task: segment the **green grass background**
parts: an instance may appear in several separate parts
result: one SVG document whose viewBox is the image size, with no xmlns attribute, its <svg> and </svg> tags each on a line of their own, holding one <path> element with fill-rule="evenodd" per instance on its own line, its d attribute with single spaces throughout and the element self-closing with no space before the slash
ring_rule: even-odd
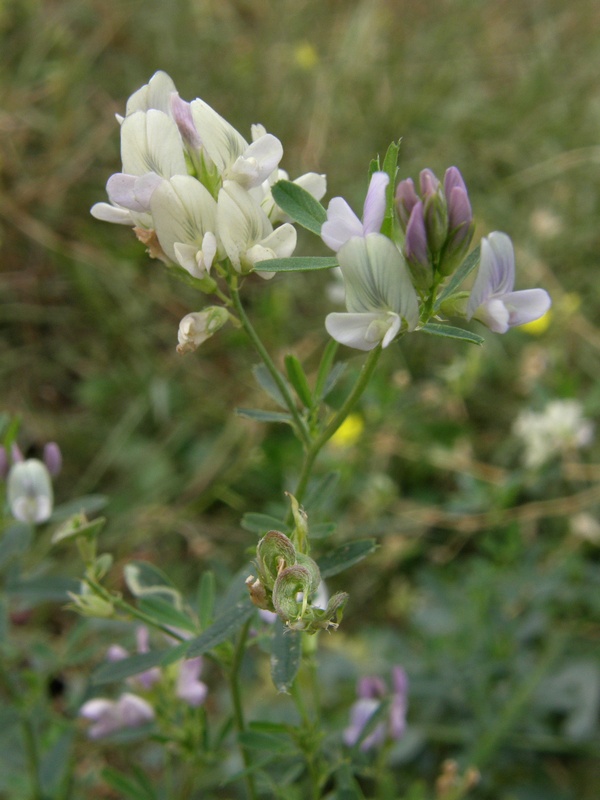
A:
<svg viewBox="0 0 600 800">
<path fill-rule="evenodd" d="M 534 477 L 523 473 L 510 425 L 518 411 L 558 397 L 578 398 L 592 419 L 600 410 L 600 345 L 598 288 L 600 193 L 600 7 L 592 0 L 496 0 L 361 0 L 144 0 L 1 0 L 0 10 L 0 365 L 3 410 L 22 419 L 20 442 L 26 450 L 56 439 L 66 461 L 55 490 L 60 501 L 97 491 L 109 495 L 107 541 L 119 564 L 132 556 L 154 560 L 190 588 L 209 565 L 224 573 L 238 568 L 254 538 L 238 526 L 242 513 L 277 508 L 297 469 L 299 451 L 287 431 L 254 425 L 233 416 L 233 407 L 263 402 L 249 370 L 256 359 L 238 332 L 225 330 L 190 357 L 175 354 L 178 319 L 201 306 L 196 296 L 148 258 L 129 230 L 95 221 L 88 208 L 105 197 L 105 179 L 120 168 L 117 122 L 128 96 L 160 68 L 171 74 L 183 98 L 203 97 L 248 137 L 250 123 L 261 122 L 284 142 L 284 166 L 293 176 L 312 169 L 328 174 L 328 197 L 341 194 L 358 209 L 364 195 L 369 160 L 402 136 L 400 177 L 458 165 L 469 188 L 479 236 L 498 229 L 510 233 L 516 246 L 519 288 L 543 285 L 555 301 L 549 330 L 537 336 L 516 330 L 503 337 L 489 335 L 482 351 L 417 335 L 390 349 L 361 407 L 365 433 L 343 456 L 339 495 L 326 510 L 343 536 L 380 535 L 383 549 L 355 570 L 345 630 L 327 645 L 347 664 L 338 699 L 350 699 L 355 674 L 402 661 L 411 673 L 413 717 L 423 739 L 406 760 L 413 775 L 432 784 L 441 759 L 451 755 L 481 766 L 484 777 L 474 796 L 506 800 L 594 800 L 600 791 L 597 718 L 577 723 L 577 708 L 600 707 L 598 537 L 582 538 L 572 520 L 595 521 L 598 447 L 555 463 Z M 291 349 L 314 371 L 323 344 L 326 276 L 284 276 L 249 287 L 248 302 L 257 326 L 279 360 Z M 548 681 L 585 665 L 570 706 Z M 319 241 L 302 236 L 298 252 L 325 254 Z M 559 631 L 563 638 L 545 673 L 541 668 Z M 341 681 L 339 670 L 324 668 L 323 681 Z M 332 449 L 320 462 L 324 472 L 339 456 Z M 73 622 L 65 613 L 58 640 Z M 526 504 L 526 513 L 501 512 Z"/>
</svg>

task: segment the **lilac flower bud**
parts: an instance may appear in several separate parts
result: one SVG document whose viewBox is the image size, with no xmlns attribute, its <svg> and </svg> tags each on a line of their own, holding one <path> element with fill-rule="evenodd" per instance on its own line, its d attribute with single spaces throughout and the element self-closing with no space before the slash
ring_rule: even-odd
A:
<svg viewBox="0 0 600 800">
<path fill-rule="evenodd" d="M 9 461 L 7 452 L 4 446 L 0 446 L 0 479 L 3 480 L 6 478 L 9 470 Z"/>
<path fill-rule="evenodd" d="M 421 195 L 424 200 L 439 193 L 440 186 L 440 182 L 431 169 L 426 168 L 420 172 L 420 187 Z"/>
<path fill-rule="evenodd" d="M 458 188 L 462 190 L 467 195 L 467 189 L 463 178 L 457 167 L 453 166 L 447 169 L 444 176 L 444 194 L 448 200 L 453 189 Z"/>
<path fill-rule="evenodd" d="M 138 696 L 128 693 L 123 693 L 117 701 L 113 701 L 103 698 L 92 699 L 84 704 L 79 711 L 79 715 L 93 722 L 88 732 L 89 737 L 93 739 L 103 738 L 124 729 L 140 727 L 154 719 L 154 712 L 150 704 Z"/>
<path fill-rule="evenodd" d="M 445 197 L 440 182 L 431 170 L 425 169 L 420 172 L 420 185 L 423 204 L 423 214 L 430 253 L 434 255 L 439 254 L 443 247 L 447 236 L 448 228 L 448 211 Z"/>
<path fill-rule="evenodd" d="M 55 477 L 60 473 L 62 465 L 62 455 L 58 444 L 54 442 L 50 442 L 45 445 L 44 449 L 43 460 L 49 471 L 51 476 Z"/>
<path fill-rule="evenodd" d="M 174 92 L 170 98 L 170 106 L 172 115 L 176 123 L 183 140 L 191 149 L 196 150 L 202 146 L 202 142 L 191 113 L 191 104 L 181 99 L 178 93 Z"/>
<path fill-rule="evenodd" d="M 394 739 L 400 739 L 404 734 L 406 727 L 406 715 L 408 703 L 408 678 L 404 669 L 400 666 L 394 666 L 392 676 L 392 681 L 394 689 L 390 706 L 389 716 L 390 736 Z"/>
<path fill-rule="evenodd" d="M 412 211 L 419 199 L 416 193 L 412 179 L 408 178 L 399 182 L 397 187 L 395 196 L 401 227 L 405 230 Z"/>
<path fill-rule="evenodd" d="M 450 167 L 446 172 L 444 182 L 444 191 L 447 203 L 448 213 L 448 232 L 442 261 L 440 265 L 441 274 L 449 275 L 460 262 L 468 250 L 474 233 L 474 227 L 471 207 L 466 187 L 459 171 L 456 167 Z"/>
<path fill-rule="evenodd" d="M 406 228 L 405 253 L 416 288 L 421 289 L 428 289 L 431 285 L 433 276 L 427 243 L 427 235 L 423 213 L 423 203 L 419 200 L 413 208 Z"/>
<path fill-rule="evenodd" d="M 13 463 L 24 462 L 24 457 L 20 449 L 17 445 L 13 443 L 11 447 L 11 456 Z"/>
</svg>

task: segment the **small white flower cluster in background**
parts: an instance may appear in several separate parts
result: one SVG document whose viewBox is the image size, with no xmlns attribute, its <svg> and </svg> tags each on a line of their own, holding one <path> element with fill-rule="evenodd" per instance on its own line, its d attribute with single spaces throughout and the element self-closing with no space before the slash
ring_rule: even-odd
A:
<svg viewBox="0 0 600 800">
<path fill-rule="evenodd" d="M 526 468 L 537 468 L 556 455 L 587 446 L 592 442 L 594 434 L 594 424 L 583 416 L 583 408 L 577 400 L 555 400 L 548 403 L 542 412 L 524 411 L 519 414 L 513 425 L 513 432 L 522 441 L 524 448 L 523 458 Z"/>
<path fill-rule="evenodd" d="M 112 175 L 106 185 L 109 202 L 96 203 L 90 211 L 97 219 L 132 226 L 137 236 L 148 248 L 149 254 L 168 265 L 183 268 L 194 278 L 205 282 L 205 289 L 210 292 L 215 282 L 207 280 L 214 266 L 225 263 L 240 275 L 251 272 L 258 261 L 291 256 L 296 246 L 296 230 L 273 200 L 271 185 L 288 175 L 278 167 L 284 151 L 281 142 L 261 125 L 252 125 L 250 143 L 229 123 L 200 98 L 188 103 L 181 99 L 173 81 L 165 72 L 159 71 L 127 100 L 125 117 L 117 117 L 120 124 L 122 172 Z M 179 351 L 193 350 L 227 320 L 227 314 L 214 314 L 214 306 L 207 315 L 187 319 L 179 333 Z M 325 175 L 309 172 L 294 181 L 319 200 L 326 193 Z M 262 273 L 262 277 L 269 278 L 275 273 Z"/>
</svg>

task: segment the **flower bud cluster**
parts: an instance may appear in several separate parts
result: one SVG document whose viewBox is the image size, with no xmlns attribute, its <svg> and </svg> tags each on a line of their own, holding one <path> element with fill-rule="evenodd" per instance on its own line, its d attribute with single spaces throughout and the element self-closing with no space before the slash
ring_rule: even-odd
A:
<svg viewBox="0 0 600 800">
<path fill-rule="evenodd" d="M 416 192 L 412 179 L 408 178 L 399 183 L 396 190 L 396 199 L 399 221 L 405 233 L 404 253 L 418 288 L 426 290 L 430 288 L 438 272 L 442 277 L 451 274 L 465 256 L 471 243 L 474 231 L 473 215 L 465 183 L 458 169 L 453 166 L 446 170 L 443 185 L 429 168 L 420 172 L 420 198 Z"/>
<path fill-rule="evenodd" d="M 348 596 L 342 592 L 335 594 L 329 601 L 325 609 L 319 607 L 315 601 L 321 578 L 318 566 L 310 556 L 300 550 L 286 534 L 272 529 L 258 543 L 256 553 L 257 578 L 251 574 L 246 581 L 252 602 L 261 609 L 277 613 L 288 628 L 313 633 L 321 629 L 337 628 Z"/>
<path fill-rule="evenodd" d="M 173 81 L 166 73 L 159 71 L 127 100 L 125 116 L 119 117 L 121 140 L 122 172 L 111 175 L 106 186 L 109 202 L 95 203 L 90 212 L 100 220 L 132 226 L 138 238 L 147 246 L 150 256 L 161 260 L 168 266 L 186 271 L 201 291 L 211 293 L 218 287 L 210 271 L 224 276 L 230 271 L 241 274 L 252 272 L 259 261 L 291 256 L 296 246 L 296 230 L 273 200 L 271 186 L 287 174 L 278 168 L 284 151 L 281 142 L 261 125 L 253 125 L 251 144 L 228 122 L 200 98 L 187 103 L 181 99 Z M 193 321 L 194 333 L 190 335 L 180 330 L 180 353 L 194 349 L 224 323 L 222 318 L 217 327 L 204 317 Z M 326 191 L 325 176 L 309 172 L 296 181 L 319 200 Z"/>
<path fill-rule="evenodd" d="M 420 198 L 411 179 L 401 180 L 394 192 L 388 173 L 373 171 L 360 220 L 343 198 L 337 197 L 330 201 L 321 231 L 323 242 L 336 252 L 344 283 L 346 312 L 328 314 L 325 327 L 335 341 L 365 351 L 388 346 L 402 334 L 423 328 L 441 313 L 477 319 L 496 332 L 505 333 L 510 327 L 533 321 L 546 313 L 551 303 L 547 292 L 541 289 L 514 291 L 515 267 L 512 243 L 506 234 L 495 232 L 482 240 L 479 272 L 471 293 L 455 291 L 436 302 L 438 294 L 446 288 L 444 284 L 464 260 L 473 237 L 474 221 L 466 187 L 458 168 L 452 166 L 445 172 L 443 185 L 429 168 L 420 172 Z"/>
</svg>

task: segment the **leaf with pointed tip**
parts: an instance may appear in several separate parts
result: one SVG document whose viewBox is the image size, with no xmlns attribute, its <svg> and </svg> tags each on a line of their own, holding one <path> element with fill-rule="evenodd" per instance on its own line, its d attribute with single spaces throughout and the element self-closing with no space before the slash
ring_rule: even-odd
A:
<svg viewBox="0 0 600 800">
<path fill-rule="evenodd" d="M 236 415 L 246 418 L 261 422 L 268 423 L 274 422 L 279 423 L 294 424 L 290 414 L 281 412 L 269 411 L 259 409 L 237 408 L 235 410 Z"/>
<path fill-rule="evenodd" d="M 279 405 L 284 408 L 287 408 L 287 405 L 279 387 L 270 372 L 264 364 L 257 364 L 252 368 L 252 372 L 256 381 L 263 390 Z M 279 373 L 281 380 L 285 383 L 284 377 Z"/>
<path fill-rule="evenodd" d="M 186 657 L 191 658 L 207 652 L 230 638 L 253 615 L 256 610 L 248 598 L 237 603 L 224 612 L 199 636 L 189 641 L 189 647 Z"/>
<path fill-rule="evenodd" d="M 277 530 L 285 533 L 288 529 L 287 524 L 283 520 L 264 514 L 253 512 L 247 512 L 242 516 L 241 526 L 244 530 L 263 535 L 270 530 Z"/>
<path fill-rule="evenodd" d="M 352 541 L 341 546 L 325 556 L 318 560 L 318 564 L 322 578 L 330 577 L 344 571 L 369 555 L 376 550 L 378 546 L 375 539 L 365 539 Z"/>
<path fill-rule="evenodd" d="M 283 179 L 273 185 L 272 190 L 273 197 L 278 206 L 290 217 L 304 227 L 320 236 L 321 227 L 327 216 L 325 208 L 308 192 L 297 184 Z"/>
<path fill-rule="evenodd" d="M 437 336 L 459 340 L 475 344 L 481 346 L 485 340 L 479 335 L 467 330 L 443 324 L 433 323 L 426 323 L 420 330 L 425 333 Z"/>
<path fill-rule="evenodd" d="M 255 270 L 262 272 L 287 272 L 314 271 L 335 268 L 339 265 L 336 257 L 332 257 L 292 256 L 293 257 L 263 260 L 255 263 Z"/>
</svg>

